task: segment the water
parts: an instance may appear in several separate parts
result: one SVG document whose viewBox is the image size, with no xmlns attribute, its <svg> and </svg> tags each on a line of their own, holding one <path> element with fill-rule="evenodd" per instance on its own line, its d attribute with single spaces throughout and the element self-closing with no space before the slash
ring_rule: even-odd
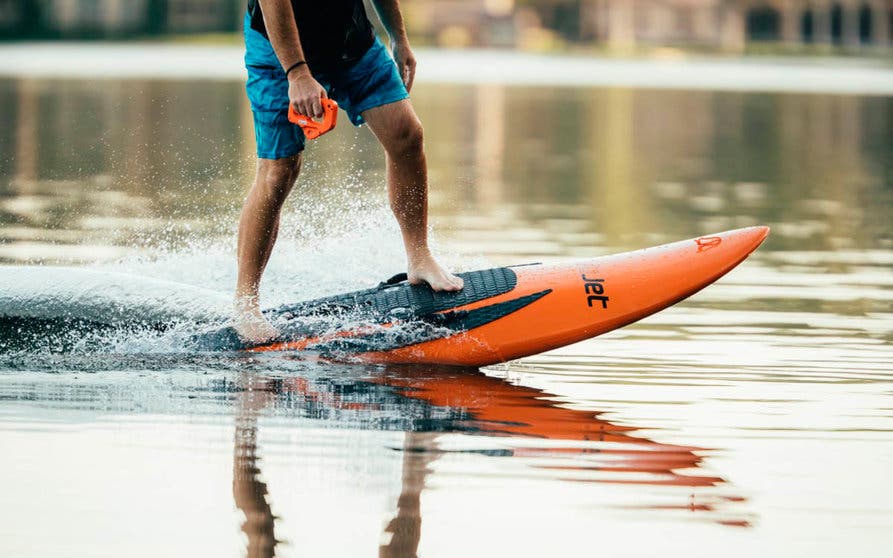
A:
<svg viewBox="0 0 893 558">
<path fill-rule="evenodd" d="M 893 100 L 880 96 L 420 83 L 413 96 L 426 130 L 438 251 L 455 268 L 589 257 L 759 223 L 774 227 L 768 242 L 737 270 L 693 298 L 623 330 L 553 352 L 482 370 L 334 365 L 283 355 L 233 357 L 189 354 L 171 337 L 117 329 L 69 344 L 46 339 L 0 352 L 0 445 L 4 450 L 0 551 L 4 556 L 157 555 L 404 556 L 684 555 L 879 556 L 893 543 L 891 392 L 893 381 Z M 67 292 L 78 273 L 132 275 L 133 290 L 99 294 L 128 311 L 161 311 L 165 288 L 211 312 L 224 306 L 234 283 L 234 231 L 242 194 L 253 173 L 251 116 L 237 81 L 104 80 L 0 79 L 0 257 L 20 296 Z M 384 202 L 383 161 L 370 133 L 344 125 L 312 146 L 263 287 L 264 302 L 271 305 L 369 286 L 403 269 L 401 247 Z"/>
</svg>

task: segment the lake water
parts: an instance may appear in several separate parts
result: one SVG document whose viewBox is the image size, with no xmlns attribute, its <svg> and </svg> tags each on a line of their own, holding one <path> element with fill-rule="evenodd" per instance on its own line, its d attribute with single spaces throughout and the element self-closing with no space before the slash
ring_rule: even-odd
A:
<svg viewBox="0 0 893 558">
<path fill-rule="evenodd" d="M 1 552 L 3 556 L 558 556 L 883 556 L 893 544 L 893 364 L 893 97 L 879 96 L 420 83 L 412 96 L 425 126 L 430 168 L 432 222 L 439 252 L 453 268 L 585 258 L 761 223 L 773 227 L 768 241 L 738 269 L 693 298 L 627 328 L 550 353 L 480 370 L 322 364 L 286 354 L 255 356 L 195 355 L 147 332 L 105 331 L 75 338 L 33 333 L 23 345 L 10 325 L 0 344 Z M 0 78 L 0 260 L 13 292 L 50 301 L 85 267 L 100 278 L 126 272 L 136 281 L 163 280 L 214 301 L 227 300 L 235 280 L 235 222 L 254 168 L 251 116 L 239 81 L 26 79 Z M 333 133 L 312 143 L 263 286 L 264 304 L 271 305 L 369 286 L 403 269 L 401 245 L 385 204 L 382 156 L 368 130 L 352 128 L 345 118 Z"/>
</svg>

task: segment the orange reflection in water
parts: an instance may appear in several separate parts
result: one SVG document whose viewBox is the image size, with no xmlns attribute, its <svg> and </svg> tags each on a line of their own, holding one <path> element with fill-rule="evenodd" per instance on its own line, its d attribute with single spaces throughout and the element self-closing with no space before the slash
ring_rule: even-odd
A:
<svg viewBox="0 0 893 558">
<path fill-rule="evenodd" d="M 633 433 L 638 429 L 604 420 L 599 413 L 562 407 L 554 394 L 470 370 L 442 367 L 412 367 L 395 366 L 378 369 L 361 381 L 394 389 L 390 392 L 408 401 L 421 402 L 435 408 L 452 409 L 461 420 L 453 422 L 454 429 L 407 431 L 403 451 L 402 487 L 395 515 L 385 529 L 387 542 L 380 547 L 380 556 L 415 556 L 421 536 L 421 498 L 431 463 L 449 451 L 438 447 L 437 437 L 454 432 L 551 441 L 554 445 L 529 447 L 519 442 L 506 453 L 495 452 L 491 455 L 527 458 L 568 459 L 568 464 L 532 465 L 545 470 L 610 473 L 612 478 L 584 479 L 565 479 L 636 485 L 695 487 L 717 486 L 726 482 L 722 477 L 697 473 L 703 459 L 698 453 L 704 448 L 661 443 Z M 257 418 L 264 408 L 275 403 L 277 397 L 298 395 L 307 403 L 335 410 L 380 412 L 395 404 L 390 400 L 363 402 L 346 399 L 329 384 L 302 377 L 274 379 L 245 375 L 240 413 L 236 420 L 233 492 L 236 505 L 247 516 L 241 530 L 248 536 L 248 557 L 274 556 L 276 544 L 274 516 L 267 499 L 267 486 L 262 480 L 257 458 Z M 744 501 L 743 496 L 702 496 L 696 499 L 694 492 L 684 504 L 628 505 L 627 509 L 712 512 L 721 504 Z M 724 516 L 713 520 L 725 526 L 750 527 L 746 519 Z"/>
<path fill-rule="evenodd" d="M 393 369 L 385 376 L 371 380 L 400 389 L 399 394 L 438 406 L 464 409 L 470 416 L 474 427 L 489 434 L 530 437 L 559 441 L 607 442 L 611 444 L 596 447 L 514 448 L 512 455 L 518 457 L 569 455 L 598 457 L 598 462 L 590 465 L 545 466 L 550 469 L 584 470 L 589 469 L 615 472 L 648 473 L 651 478 L 602 479 L 598 482 L 614 482 L 690 486 L 711 486 L 725 481 L 715 476 L 679 474 L 677 470 L 697 467 L 703 459 L 694 452 L 703 448 L 665 444 L 632 434 L 637 428 L 613 423 L 601 418 L 597 412 L 565 408 L 555 401 L 556 396 L 545 391 L 516 384 L 476 371 L 421 370 L 414 368 L 395 374 Z"/>
</svg>

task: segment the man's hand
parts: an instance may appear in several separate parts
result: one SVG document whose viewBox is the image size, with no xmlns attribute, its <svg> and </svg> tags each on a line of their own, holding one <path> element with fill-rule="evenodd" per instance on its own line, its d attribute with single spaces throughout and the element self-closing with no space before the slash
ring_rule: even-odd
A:
<svg viewBox="0 0 893 558">
<path fill-rule="evenodd" d="M 406 87 L 407 91 L 411 90 L 415 75 L 416 67 L 416 59 L 410 48 L 408 40 L 403 39 L 393 43 L 393 55 L 402 79 Z"/>
<path fill-rule="evenodd" d="M 290 103 L 297 113 L 317 118 L 321 118 L 324 114 L 321 102 L 321 98 L 327 98 L 327 94 L 324 88 L 314 79 L 306 65 L 291 71 L 288 77 L 289 85 L 288 95 Z"/>
</svg>

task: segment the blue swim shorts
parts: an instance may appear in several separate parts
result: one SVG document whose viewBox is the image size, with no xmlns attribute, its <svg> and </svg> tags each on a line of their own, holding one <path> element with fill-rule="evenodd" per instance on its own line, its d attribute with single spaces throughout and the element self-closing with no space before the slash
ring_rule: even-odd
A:
<svg viewBox="0 0 893 558">
<path fill-rule="evenodd" d="M 269 41 L 262 34 L 250 28 L 250 19 L 246 13 L 244 29 L 246 47 L 245 62 L 248 74 L 246 88 L 253 114 L 258 158 L 275 159 L 293 156 L 304 149 L 305 137 L 300 127 L 289 122 L 287 118 L 289 102 L 287 78 Z M 348 66 L 324 73 L 315 73 L 314 77 L 347 114 L 354 125 L 363 125 L 362 111 L 402 100 L 409 97 L 394 61 L 377 36 L 375 42 L 359 60 Z"/>
</svg>

